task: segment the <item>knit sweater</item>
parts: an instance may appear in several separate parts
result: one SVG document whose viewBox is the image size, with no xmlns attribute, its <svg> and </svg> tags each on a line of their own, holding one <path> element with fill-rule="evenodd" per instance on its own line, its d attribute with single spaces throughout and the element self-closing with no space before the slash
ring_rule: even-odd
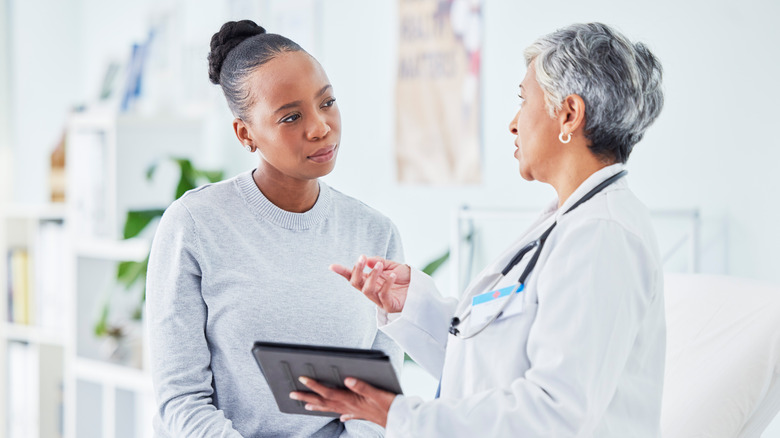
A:
<svg viewBox="0 0 780 438">
<path fill-rule="evenodd" d="M 147 275 L 147 317 L 150 341 L 151 367 L 157 408 L 154 423 L 155 437 L 362 437 L 383 436 L 383 429 L 371 423 L 354 420 L 344 423 L 332 418 L 280 413 L 251 351 L 255 340 L 381 349 L 390 356 L 398 372 L 403 359 L 401 349 L 376 327 L 375 306 L 341 277 L 327 269 L 334 262 L 350 267 L 361 254 L 402 260 L 402 247 L 397 230 L 390 220 L 364 204 L 319 182 L 320 193 L 314 206 L 305 213 L 292 213 L 278 208 L 261 193 L 249 171 L 228 180 L 200 187 L 185 194 L 166 210 L 154 237 Z"/>
</svg>

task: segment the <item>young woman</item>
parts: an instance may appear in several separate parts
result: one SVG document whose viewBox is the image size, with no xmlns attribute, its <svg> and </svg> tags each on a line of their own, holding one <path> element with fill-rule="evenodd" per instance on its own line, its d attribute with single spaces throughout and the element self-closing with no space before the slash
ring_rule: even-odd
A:
<svg viewBox="0 0 780 438">
<path fill-rule="evenodd" d="M 364 253 L 392 259 L 403 257 L 398 231 L 388 219 L 366 205 L 327 186 L 319 178 L 331 172 L 340 149 L 341 120 L 333 88 L 319 63 L 294 42 L 280 35 L 270 34 L 251 21 L 228 22 L 212 37 L 209 58 L 209 78 L 221 87 L 234 117 L 233 130 L 246 151 L 259 154 L 258 168 L 219 183 L 206 185 L 185 194 L 168 208 L 155 235 L 149 266 L 147 312 L 149 326 L 153 379 L 158 408 L 155 420 L 155 435 L 176 437 L 345 436 L 382 436 L 383 428 L 364 421 L 342 422 L 325 417 L 281 414 L 250 350 L 256 340 L 384 349 L 399 370 L 403 356 L 399 348 L 376 328 L 375 307 L 327 269 L 334 259 L 346 263 Z"/>
</svg>

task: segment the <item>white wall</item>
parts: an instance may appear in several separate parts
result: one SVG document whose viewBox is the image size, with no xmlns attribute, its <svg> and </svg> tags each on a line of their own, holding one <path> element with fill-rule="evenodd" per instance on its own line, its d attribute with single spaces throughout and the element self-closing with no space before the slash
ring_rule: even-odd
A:
<svg viewBox="0 0 780 438">
<path fill-rule="evenodd" d="M 10 66 L 11 88 L 11 137 L 14 160 L 13 199 L 18 202 L 36 201 L 41 202 L 48 200 L 49 194 L 48 175 L 49 155 L 59 140 L 64 128 L 67 113 L 71 107 L 82 99 L 79 84 L 79 69 L 82 61 L 79 50 L 80 42 L 73 23 L 78 23 L 79 2 L 60 2 L 49 0 L 31 0 L 19 1 L 9 0 L 10 10 L 10 52 L 12 61 Z"/>
<path fill-rule="evenodd" d="M 11 108 L 9 70 L 10 72 L 10 54 L 9 35 L 10 23 L 8 11 L 8 0 L 0 0 L 0 203 L 9 201 L 11 194 L 12 171 L 11 140 L 11 127 L 10 114 Z"/>
<path fill-rule="evenodd" d="M 729 3 L 660 1 L 651 8 L 610 0 L 549 5 L 540 2 L 490 1 L 484 6 L 485 38 L 483 65 L 484 181 L 482 185 L 455 187 L 400 186 L 396 183 L 393 150 L 396 3 L 392 0 L 330 0 L 322 3 L 320 59 L 335 86 L 344 120 L 343 148 L 337 168 L 327 179 L 332 185 L 371 204 L 395 219 L 405 238 L 409 262 L 420 265 L 447 247 L 447 226 L 452 209 L 464 203 L 477 207 L 538 208 L 555 194 L 548 187 L 523 181 L 517 174 L 508 123 L 517 107 L 516 88 L 524 72 L 521 50 L 537 36 L 574 21 L 602 20 L 621 29 L 632 38 L 647 42 L 665 66 L 666 105 L 660 117 L 636 149 L 629 163 L 631 186 L 651 209 L 700 207 L 704 220 L 704 269 L 780 283 L 773 249 L 780 244 L 780 209 L 772 204 L 772 190 L 780 185 L 775 166 L 780 154 L 770 118 L 780 90 L 764 86 L 780 75 L 780 63 L 769 53 L 780 32 L 771 20 L 780 13 L 780 5 L 771 1 L 749 0 L 738 7 Z M 25 202 L 45 201 L 47 156 L 57 140 L 69 108 L 95 97 L 107 60 L 126 57 L 131 43 L 145 38 L 150 22 L 165 8 L 186 8 L 177 27 L 194 51 L 207 50 L 208 38 L 230 14 L 232 2 L 169 2 L 153 7 L 151 0 L 139 3 L 90 0 L 35 0 L 10 2 L 13 151 L 15 155 L 15 200 Z M 232 172 L 252 164 L 232 142 L 226 105 L 218 100 L 214 112 L 220 123 L 215 136 L 228 151 L 220 162 Z M 191 82 L 206 81 L 205 60 L 184 72 Z M 263 9 L 243 7 L 253 13 Z M 217 90 L 204 86 L 212 95 Z"/>
</svg>

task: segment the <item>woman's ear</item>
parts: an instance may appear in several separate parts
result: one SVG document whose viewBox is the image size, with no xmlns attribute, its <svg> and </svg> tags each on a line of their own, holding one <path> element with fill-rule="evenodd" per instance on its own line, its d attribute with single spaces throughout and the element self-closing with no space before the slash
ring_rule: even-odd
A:
<svg viewBox="0 0 780 438">
<path fill-rule="evenodd" d="M 562 107 L 558 114 L 561 125 L 561 132 L 565 134 L 571 133 L 575 134 L 580 130 L 584 130 L 585 124 L 585 101 L 578 95 L 572 94 L 567 96 L 562 103 Z"/>
<path fill-rule="evenodd" d="M 252 144 L 253 142 L 250 133 L 246 124 L 243 120 L 239 118 L 235 118 L 233 122 L 233 126 L 235 134 L 239 141 L 243 145 Z"/>
</svg>

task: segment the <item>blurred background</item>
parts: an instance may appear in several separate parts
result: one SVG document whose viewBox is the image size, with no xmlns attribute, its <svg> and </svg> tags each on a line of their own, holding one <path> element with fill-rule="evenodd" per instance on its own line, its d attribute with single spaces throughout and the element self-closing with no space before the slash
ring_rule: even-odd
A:
<svg viewBox="0 0 780 438">
<path fill-rule="evenodd" d="M 231 177 L 256 165 L 256 156 L 245 152 L 232 133 L 232 118 L 219 88 L 208 81 L 206 56 L 210 39 L 225 21 L 248 18 L 296 41 L 320 61 L 333 84 L 343 119 L 342 145 L 335 171 L 323 180 L 391 217 L 401 232 L 408 264 L 421 268 L 451 251 L 454 256 L 433 275 L 442 290 L 455 296 L 473 271 L 512 239 L 555 194 L 549 187 L 520 179 L 508 125 L 518 108 L 517 88 L 525 73 L 522 50 L 539 36 L 574 22 L 601 21 L 648 45 L 663 64 L 666 102 L 660 116 L 635 149 L 628 164 L 630 187 L 654 213 L 669 270 L 729 275 L 779 285 L 780 209 L 778 205 L 780 142 L 775 134 L 774 110 L 780 100 L 778 57 L 780 3 L 771 0 L 642 2 L 609 0 L 538 2 L 503 0 L 478 1 L 481 50 L 479 88 L 480 181 L 464 183 L 399 183 L 396 153 L 396 86 L 399 34 L 399 0 L 0 0 L 0 248 L 5 252 L 0 277 L 10 296 L 0 306 L 5 315 L 0 350 L 0 436 L 149 436 L 151 406 L 142 321 L 142 270 L 155 223 L 155 212 L 173 201 L 182 174 L 197 186 L 214 176 Z M 432 397 L 436 384 L 411 365 L 404 379 L 405 392 Z M 479 245 L 462 243 L 469 231 L 482 230 Z M 763 436 L 780 436 L 780 423 L 776 419 Z M 127 211 L 136 211 L 132 231 L 126 229 Z"/>
</svg>

